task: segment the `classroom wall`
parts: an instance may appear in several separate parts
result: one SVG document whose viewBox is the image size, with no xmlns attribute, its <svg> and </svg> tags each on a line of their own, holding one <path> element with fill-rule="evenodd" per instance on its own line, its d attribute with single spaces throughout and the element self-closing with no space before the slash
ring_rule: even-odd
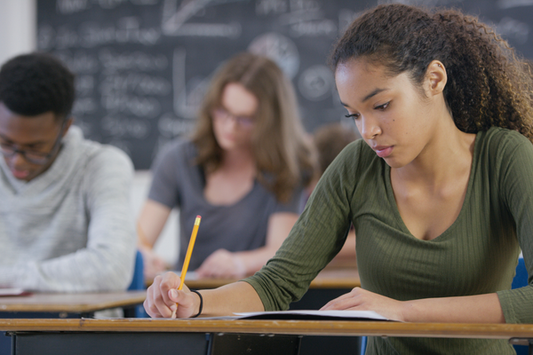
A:
<svg viewBox="0 0 533 355">
<path fill-rule="evenodd" d="M 2 64 L 11 57 L 24 53 L 30 52 L 36 49 L 36 0 L 0 0 L 0 63 Z M 155 248 L 156 252 L 164 258 L 168 263 L 173 264 L 177 258 L 178 252 L 177 238 L 178 232 L 178 211 L 173 211 Z M 137 217 L 148 192 L 151 176 L 150 171 L 136 171 L 132 189 L 132 210 L 135 217 Z"/>
<path fill-rule="evenodd" d="M 0 0 L 0 63 L 2 63 L 12 56 L 33 50 L 36 46 L 36 0 Z"/>
</svg>

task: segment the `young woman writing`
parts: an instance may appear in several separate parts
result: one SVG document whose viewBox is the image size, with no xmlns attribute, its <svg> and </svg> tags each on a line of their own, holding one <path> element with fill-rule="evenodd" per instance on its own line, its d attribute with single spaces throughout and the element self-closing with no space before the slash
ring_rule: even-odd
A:
<svg viewBox="0 0 533 355">
<path fill-rule="evenodd" d="M 363 139 L 349 145 L 325 172 L 309 200 L 306 208 L 281 248 L 260 272 L 248 279 L 214 290 L 203 290 L 203 314 L 216 315 L 242 311 L 287 309 L 289 303 L 301 297 L 314 277 L 342 247 L 350 222 L 355 226 L 358 266 L 362 286 L 326 304 L 324 310 L 373 310 L 391 319 L 412 322 L 533 323 L 533 285 L 511 290 L 511 284 L 521 247 L 530 276 L 533 271 L 533 202 L 532 87 L 531 76 L 524 73 L 525 66 L 503 40 L 487 26 L 459 12 L 442 10 L 432 13 L 413 7 L 395 4 L 380 6 L 357 18 L 336 45 L 332 58 L 336 82 L 341 101 L 356 124 Z M 511 354 L 515 351 L 505 340 L 394 338 L 369 338 L 367 354 Z M 178 301 L 177 317 L 190 317 L 198 312 L 201 298 L 186 291 L 175 292 L 177 276 L 166 273 L 149 288 L 145 308 L 152 317 L 168 317 Z"/>
</svg>

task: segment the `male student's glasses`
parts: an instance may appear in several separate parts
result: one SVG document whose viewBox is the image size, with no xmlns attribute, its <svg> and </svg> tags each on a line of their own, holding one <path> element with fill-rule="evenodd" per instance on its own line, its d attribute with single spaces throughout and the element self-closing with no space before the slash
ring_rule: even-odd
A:
<svg viewBox="0 0 533 355">
<path fill-rule="evenodd" d="M 24 149 L 19 149 L 12 145 L 4 142 L 0 142 L 0 148 L 3 155 L 8 158 L 12 158 L 17 154 L 23 155 L 24 159 L 31 163 L 39 165 L 44 165 L 55 155 L 59 148 L 61 144 L 61 140 L 62 136 L 67 120 L 64 120 L 59 133 L 50 152 L 42 152 Z"/>
</svg>

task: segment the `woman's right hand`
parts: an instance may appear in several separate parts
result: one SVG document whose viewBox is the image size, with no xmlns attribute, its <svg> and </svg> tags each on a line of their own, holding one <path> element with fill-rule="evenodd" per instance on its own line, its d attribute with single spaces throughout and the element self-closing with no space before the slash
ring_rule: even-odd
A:
<svg viewBox="0 0 533 355">
<path fill-rule="evenodd" d="M 143 262 L 144 268 L 143 272 L 146 280 L 153 280 L 156 276 L 161 274 L 168 270 L 165 262 L 160 256 L 153 252 L 153 250 L 140 246 L 138 247 L 142 254 L 143 258 Z"/>
<path fill-rule="evenodd" d="M 177 289 L 180 283 L 180 278 L 176 273 L 168 272 L 164 274 L 156 276 L 152 284 L 147 290 L 147 296 L 144 302 L 144 308 L 149 315 L 154 318 L 188 318 L 198 313 L 200 302 L 199 296 L 192 292 L 185 286 L 179 292 Z"/>
</svg>

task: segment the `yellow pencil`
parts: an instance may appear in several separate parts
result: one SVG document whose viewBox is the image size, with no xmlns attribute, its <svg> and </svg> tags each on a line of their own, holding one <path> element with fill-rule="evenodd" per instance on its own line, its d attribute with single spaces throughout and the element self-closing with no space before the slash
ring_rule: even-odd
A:
<svg viewBox="0 0 533 355">
<path fill-rule="evenodd" d="M 185 278 L 189 264 L 196 238 L 201 219 L 201 215 L 197 215 L 196 219 L 195 220 L 193 229 L 186 254 L 186 255 L 182 269 L 180 279 L 180 284 L 177 290 L 181 290 L 184 284 Z"/>
</svg>

